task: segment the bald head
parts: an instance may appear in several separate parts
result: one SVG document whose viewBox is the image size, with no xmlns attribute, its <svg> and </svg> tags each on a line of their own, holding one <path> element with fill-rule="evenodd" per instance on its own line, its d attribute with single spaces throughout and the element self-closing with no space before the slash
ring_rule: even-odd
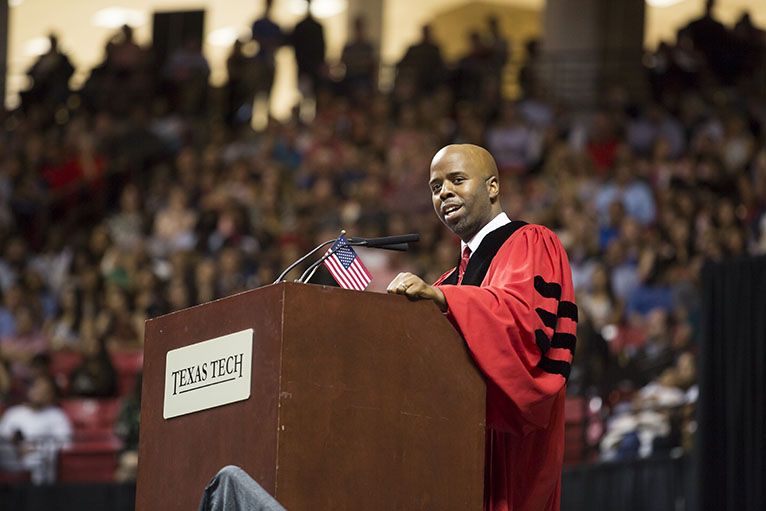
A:
<svg viewBox="0 0 766 511">
<path fill-rule="evenodd" d="M 490 153 L 481 147 L 471 144 L 447 145 L 435 155 L 431 163 L 430 184 L 433 205 L 439 218 L 464 241 L 468 241 L 485 225 L 502 211 L 499 200 L 499 183 L 497 167 Z"/>
<path fill-rule="evenodd" d="M 448 158 L 460 158 L 468 169 L 478 172 L 480 177 L 487 178 L 492 177 L 498 178 L 498 172 L 495 160 L 487 150 L 479 146 L 472 144 L 453 144 L 444 147 L 436 153 L 431 164 L 431 168 L 443 159 Z"/>
</svg>

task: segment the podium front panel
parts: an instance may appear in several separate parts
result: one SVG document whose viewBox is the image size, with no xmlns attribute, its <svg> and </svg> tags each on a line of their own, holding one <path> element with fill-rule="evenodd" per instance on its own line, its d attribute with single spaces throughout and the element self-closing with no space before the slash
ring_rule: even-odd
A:
<svg viewBox="0 0 766 511">
<path fill-rule="evenodd" d="M 277 444 L 277 420 L 281 350 L 282 289 L 269 287 L 232 296 L 147 321 L 145 336 L 138 479 L 136 511 L 177 510 L 185 511 L 197 509 L 204 487 L 220 468 L 229 464 L 241 466 L 273 494 L 276 490 Z M 250 399 L 168 419 L 163 419 L 163 400 L 166 353 L 171 350 L 253 327 L 253 367 Z"/>
<path fill-rule="evenodd" d="M 461 338 L 432 302 L 409 302 L 405 297 L 314 287 L 287 287 L 285 301 L 291 305 L 285 312 L 283 347 L 282 388 L 280 402 L 278 498 L 288 509 L 326 511 L 351 510 L 480 510 L 482 506 L 485 429 L 485 385 Z"/>
</svg>

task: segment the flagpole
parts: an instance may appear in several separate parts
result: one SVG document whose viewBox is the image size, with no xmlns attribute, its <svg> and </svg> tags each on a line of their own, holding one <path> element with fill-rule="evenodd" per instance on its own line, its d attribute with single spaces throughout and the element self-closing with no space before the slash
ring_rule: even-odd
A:
<svg viewBox="0 0 766 511">
<path fill-rule="evenodd" d="M 309 281 L 314 275 L 318 269 L 319 266 L 317 265 L 312 269 L 310 274 L 307 276 L 306 281 Z"/>
</svg>

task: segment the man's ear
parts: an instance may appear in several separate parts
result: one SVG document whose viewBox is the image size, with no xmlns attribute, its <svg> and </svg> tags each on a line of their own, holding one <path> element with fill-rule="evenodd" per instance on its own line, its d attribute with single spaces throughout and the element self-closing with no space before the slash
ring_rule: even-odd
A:
<svg viewBox="0 0 766 511">
<path fill-rule="evenodd" d="M 489 196 L 491 202 L 495 202 L 499 194 L 499 181 L 497 176 L 491 176 L 486 180 L 486 184 Z"/>
</svg>

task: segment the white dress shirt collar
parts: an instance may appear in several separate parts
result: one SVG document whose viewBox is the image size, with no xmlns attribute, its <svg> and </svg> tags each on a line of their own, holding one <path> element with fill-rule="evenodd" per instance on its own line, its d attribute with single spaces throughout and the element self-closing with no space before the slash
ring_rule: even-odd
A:
<svg viewBox="0 0 766 511">
<path fill-rule="evenodd" d="M 496 216 L 476 233 L 473 238 L 466 243 L 461 241 L 461 255 L 466 245 L 471 249 L 471 255 L 476 251 L 485 237 L 491 232 L 511 222 L 511 221 L 504 211 Z"/>
</svg>

